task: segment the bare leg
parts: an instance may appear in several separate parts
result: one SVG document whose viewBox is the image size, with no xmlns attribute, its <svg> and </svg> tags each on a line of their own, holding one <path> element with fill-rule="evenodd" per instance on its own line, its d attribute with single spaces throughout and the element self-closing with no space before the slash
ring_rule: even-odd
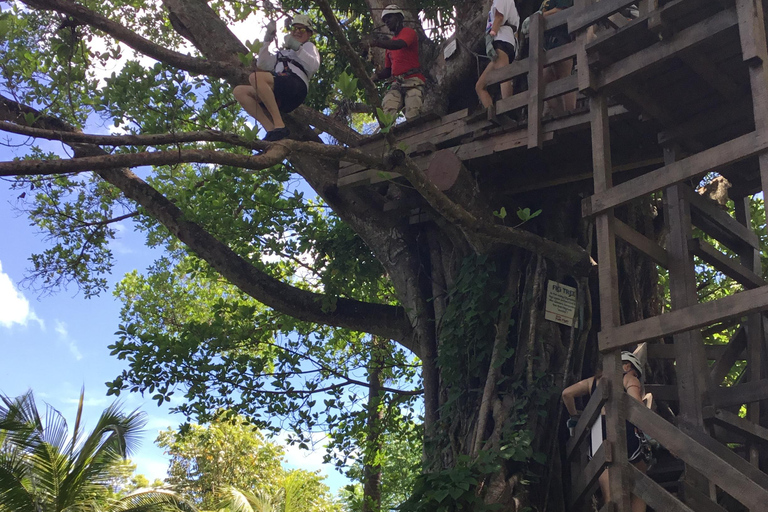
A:
<svg viewBox="0 0 768 512">
<path fill-rule="evenodd" d="M 498 69 L 509 64 L 509 56 L 504 52 L 500 50 L 497 50 L 497 56 L 485 69 L 477 81 L 475 88 L 477 94 L 484 107 L 489 108 L 493 103 L 492 97 L 487 91 L 487 77 L 491 70 Z M 512 95 L 512 82 L 508 82 L 501 84 L 502 98 L 505 98 Z"/>
<path fill-rule="evenodd" d="M 631 497 L 631 508 L 632 512 L 646 512 L 646 504 L 642 499 L 638 497 L 633 494 Z M 642 460 L 634 464 L 636 468 L 645 474 L 647 470 L 647 465 L 645 461 Z"/>
<path fill-rule="evenodd" d="M 233 93 L 236 99 L 246 112 L 257 120 L 266 131 L 270 131 L 274 130 L 274 124 L 269 116 L 261 107 L 256 90 L 252 87 L 244 85 L 240 85 L 234 88 Z"/>
<path fill-rule="evenodd" d="M 558 79 L 566 78 L 570 76 L 572 72 L 574 63 L 572 59 L 568 59 L 554 64 L 555 72 Z M 560 99 L 562 107 L 564 112 L 573 111 L 576 107 L 576 92 L 574 91 L 561 96 Z"/>
<path fill-rule="evenodd" d="M 256 88 L 257 94 L 260 101 L 264 106 L 271 117 L 274 125 L 273 129 L 284 128 L 285 126 L 277 105 L 273 90 L 274 86 L 274 76 L 270 73 L 257 71 L 255 74 Z"/>
<path fill-rule="evenodd" d="M 601 474 L 598 478 L 599 485 L 603 496 L 604 503 L 608 503 L 610 500 L 610 495 L 608 479 L 608 472 L 606 468 Z"/>
</svg>

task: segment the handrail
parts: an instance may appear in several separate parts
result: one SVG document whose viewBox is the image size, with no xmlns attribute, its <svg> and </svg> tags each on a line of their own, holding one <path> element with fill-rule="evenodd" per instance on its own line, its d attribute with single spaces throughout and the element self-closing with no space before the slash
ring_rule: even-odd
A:
<svg viewBox="0 0 768 512">
<path fill-rule="evenodd" d="M 600 416 L 603 408 L 609 397 L 609 389 L 605 381 L 599 379 L 597 386 L 574 429 L 574 436 L 567 442 L 566 449 L 566 457 L 569 461 L 575 453 L 577 448 L 585 438 L 589 428 Z"/>
<path fill-rule="evenodd" d="M 569 33 L 573 33 L 588 27 L 637 2 L 637 0 L 601 0 L 576 13 L 568 19 L 568 29 Z"/>
</svg>

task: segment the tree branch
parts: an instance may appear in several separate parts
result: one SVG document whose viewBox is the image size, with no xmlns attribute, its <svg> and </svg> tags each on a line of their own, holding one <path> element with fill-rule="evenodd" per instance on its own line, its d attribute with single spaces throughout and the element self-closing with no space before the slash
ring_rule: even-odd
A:
<svg viewBox="0 0 768 512">
<path fill-rule="evenodd" d="M 546 239 L 531 232 L 519 229 L 481 221 L 474 215 L 450 199 L 432 183 L 420 169 L 414 164 L 409 157 L 395 170 L 406 178 L 430 205 L 434 209 L 447 220 L 461 228 L 467 237 L 471 240 L 477 237 L 484 237 L 501 243 L 513 245 L 541 255 L 551 260 L 556 264 L 579 275 L 585 275 L 590 272 L 592 265 L 589 255 L 582 249 L 569 247 Z"/>
<path fill-rule="evenodd" d="M 382 164 L 381 160 L 362 151 L 341 146 L 329 145 L 309 141 L 285 140 L 275 143 L 249 139 L 233 134 L 212 130 L 189 132 L 140 135 L 98 135 L 67 131 L 61 129 L 49 130 L 31 127 L 0 120 L 0 130 L 27 136 L 72 143 L 80 143 L 113 146 L 156 146 L 172 144 L 198 142 L 222 142 L 268 153 L 279 148 L 288 156 L 292 153 L 299 152 L 331 159 L 341 159 L 379 168 Z M 260 160 L 253 160 L 264 155 L 251 156 L 230 154 L 226 157 L 224 153 L 211 150 L 183 150 L 172 152 L 179 156 L 190 151 L 202 151 L 218 161 L 211 160 L 207 163 L 220 163 L 226 165 L 234 165 L 251 169 L 266 168 L 253 166 L 262 165 Z M 128 163 L 119 166 L 135 166 Z M 20 115 L 18 121 L 24 122 Z"/>
<path fill-rule="evenodd" d="M 339 45 L 342 52 L 347 59 L 355 75 L 364 88 L 369 104 L 376 108 L 381 106 L 378 90 L 368 74 L 363 63 L 361 58 L 351 45 L 348 40 L 333 11 L 328 0 L 315 0 L 315 4 L 319 7 L 325 18 L 334 37 Z"/>
<path fill-rule="evenodd" d="M 239 83 L 246 83 L 248 72 L 240 66 L 225 62 L 219 62 L 193 57 L 167 49 L 129 30 L 117 23 L 83 6 L 68 0 L 23 0 L 21 1 L 32 8 L 59 12 L 70 16 L 76 20 L 106 33 L 137 51 L 152 58 L 195 74 L 205 75 L 237 81 Z M 244 45 L 241 52 L 248 53 Z"/>
<path fill-rule="evenodd" d="M 128 169 L 114 168 L 121 165 L 118 160 L 132 155 L 104 155 L 104 151 L 97 146 L 75 145 L 76 158 L 59 162 L 72 163 L 118 157 L 110 161 L 111 168 L 106 167 L 96 172 L 102 178 L 122 191 L 126 197 L 134 201 L 144 208 L 145 212 L 154 218 L 221 274 L 224 278 L 247 294 L 269 307 L 300 320 L 366 332 L 398 341 L 414 353 L 419 353 L 411 338 L 412 329 L 403 308 L 334 297 L 297 288 L 283 282 L 258 269 L 196 223 L 186 220 L 184 213 L 167 198 Z M 42 114 L 30 107 L 21 105 L 5 99 L 4 108 L 0 108 L 0 119 L 16 118 L 19 112 L 35 113 L 37 127 L 49 128 L 53 126 L 60 130 L 72 133 L 76 130 L 59 120 Z M 4 163 L 6 171 L 13 166 L 24 166 L 26 161 Z M 178 152 L 158 152 L 153 154 L 173 154 L 178 159 Z M 57 161 L 41 162 L 37 165 L 50 165 Z M 268 156 L 264 155 L 245 157 L 252 159 Z"/>
</svg>

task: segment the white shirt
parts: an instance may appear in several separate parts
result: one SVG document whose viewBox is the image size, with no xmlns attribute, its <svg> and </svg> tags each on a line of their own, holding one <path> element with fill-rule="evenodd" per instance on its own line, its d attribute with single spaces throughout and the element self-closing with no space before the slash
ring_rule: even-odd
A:
<svg viewBox="0 0 768 512">
<path fill-rule="evenodd" d="M 304 72 L 292 62 L 288 62 L 287 65 L 290 70 L 304 81 L 305 85 L 309 86 L 309 80 L 312 76 L 320 68 L 320 55 L 315 45 L 310 42 L 305 42 L 298 51 L 287 49 L 282 49 L 278 51 L 277 57 L 284 57 L 292 61 L 298 62 L 304 68 Z M 264 45 L 259 54 L 259 61 L 267 62 L 271 63 L 275 57 L 269 54 L 268 45 Z M 278 73 L 283 71 L 284 67 L 283 62 L 275 61 L 275 65 L 270 67 Z M 259 68 L 264 69 L 260 63 Z"/>
<path fill-rule="evenodd" d="M 489 16 L 486 33 L 490 31 L 497 11 L 503 16 L 503 20 L 502 25 L 494 39 L 500 41 L 504 41 L 512 45 L 517 51 L 517 39 L 515 34 L 515 30 L 520 27 L 520 19 L 519 14 L 516 8 L 514 0 L 494 0 L 491 8 L 489 12 Z"/>
</svg>

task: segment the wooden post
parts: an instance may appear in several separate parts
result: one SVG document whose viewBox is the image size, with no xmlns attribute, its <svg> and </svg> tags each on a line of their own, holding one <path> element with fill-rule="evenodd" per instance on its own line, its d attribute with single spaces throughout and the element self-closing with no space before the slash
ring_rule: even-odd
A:
<svg viewBox="0 0 768 512">
<path fill-rule="evenodd" d="M 582 94 L 589 95 L 594 94 L 594 75 L 589 66 L 588 58 L 586 50 L 586 45 L 593 37 L 592 33 L 593 27 L 588 28 L 580 31 L 576 36 L 577 45 L 576 64 L 579 90 Z M 574 8 L 579 11 L 588 8 L 595 0 L 574 0 Z"/>
<path fill-rule="evenodd" d="M 615 504 L 615 512 L 627 512 L 631 511 L 629 484 L 626 476 L 627 460 L 626 425 L 626 413 L 623 401 L 624 392 L 623 383 L 623 374 L 620 350 L 613 350 L 603 355 L 603 373 L 609 387 L 609 398 L 606 404 L 606 442 L 610 444 L 613 457 L 607 468 L 611 501 Z M 601 323 L 601 330 L 610 330 L 620 325 L 620 304 L 613 208 L 595 217 L 596 224 Z M 610 136 L 606 97 L 601 93 L 590 98 L 590 116 L 594 178 L 594 188 L 596 193 L 605 191 L 612 186 L 612 165 L 610 147 Z"/>
<path fill-rule="evenodd" d="M 763 327 L 762 314 L 758 313 L 750 315 L 747 319 L 747 367 L 749 374 L 749 381 L 754 382 L 761 380 L 763 375 L 762 360 L 765 335 Z M 739 252 L 740 260 L 743 266 L 762 276 L 762 267 L 759 250 L 747 245 Z M 751 229 L 750 197 L 734 198 L 736 218 L 743 225 Z M 755 424 L 760 425 L 761 402 L 755 402 L 747 405 L 747 419 Z M 758 444 L 752 441 L 749 445 L 749 460 L 754 466 L 759 467 L 760 454 Z"/>
<path fill-rule="evenodd" d="M 766 40 L 765 17 L 762 1 L 746 0 L 736 0 L 736 5 L 743 60 L 749 64 L 750 83 L 752 95 L 755 129 L 759 136 L 768 137 L 768 44 Z M 750 380 L 760 380 L 762 376 L 762 357 L 764 338 L 761 315 L 751 315 L 748 320 L 748 341 L 747 356 Z M 763 194 L 768 198 L 768 154 L 762 153 L 758 158 Z M 755 424 L 760 424 L 760 402 L 749 405 L 747 418 Z M 745 197 L 741 204 L 737 204 L 737 215 L 742 217 L 742 223 L 749 223 L 749 205 Z M 753 262 L 753 270 L 760 269 L 759 257 L 755 258 L 754 254 L 743 254 L 742 261 L 747 267 L 749 262 Z M 759 466 L 759 453 L 755 445 L 751 443 L 749 457 L 751 464 Z"/>
<path fill-rule="evenodd" d="M 668 225 L 669 235 L 667 246 L 669 261 L 669 283 L 672 309 L 680 309 L 698 303 L 694 263 L 689 244 L 689 240 L 692 235 L 692 227 L 689 204 L 682 189 L 685 185 L 674 185 L 666 189 L 664 195 L 664 214 Z M 680 407 L 677 426 L 684 432 L 705 432 L 703 417 L 704 400 L 708 389 L 709 374 L 702 336 L 699 328 L 674 335 L 678 392 Z M 694 487 L 711 497 L 711 489 L 707 479 L 687 465 L 683 483 Z M 668 165 L 677 160 L 677 148 L 667 147 L 664 151 L 665 164 Z"/>
<path fill-rule="evenodd" d="M 529 66 L 528 81 L 529 85 L 528 120 L 528 148 L 542 147 L 543 143 L 542 124 L 541 115 L 543 110 L 544 84 L 543 72 L 544 54 L 543 44 L 544 40 L 544 18 L 539 12 L 531 16 L 529 39 Z"/>
</svg>

